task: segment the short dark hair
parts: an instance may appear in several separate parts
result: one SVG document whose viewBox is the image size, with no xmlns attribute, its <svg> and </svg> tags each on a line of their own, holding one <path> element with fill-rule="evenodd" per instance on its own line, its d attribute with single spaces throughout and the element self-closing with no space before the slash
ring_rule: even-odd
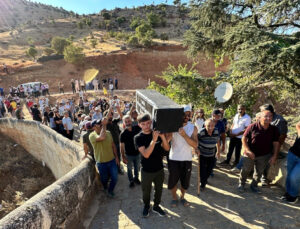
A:
<svg viewBox="0 0 300 229">
<path fill-rule="evenodd" d="M 266 110 L 272 112 L 270 113 L 274 113 L 274 107 L 270 104 L 265 104 L 261 106 L 260 105 L 260 110 L 261 112 Z"/>
<path fill-rule="evenodd" d="M 140 114 L 137 118 L 138 123 L 139 123 L 151 120 L 150 115 L 148 114 L 143 113 L 145 114 Z"/>
</svg>

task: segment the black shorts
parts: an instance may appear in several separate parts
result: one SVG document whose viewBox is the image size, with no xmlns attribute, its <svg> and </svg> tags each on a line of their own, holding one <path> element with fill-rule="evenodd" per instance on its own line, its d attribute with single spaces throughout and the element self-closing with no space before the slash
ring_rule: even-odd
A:
<svg viewBox="0 0 300 229">
<path fill-rule="evenodd" d="M 192 161 L 181 161 L 169 160 L 168 163 L 169 176 L 168 183 L 168 189 L 173 189 L 177 184 L 180 178 L 181 186 L 182 188 L 186 190 L 187 190 L 189 186 L 192 168 Z"/>
</svg>

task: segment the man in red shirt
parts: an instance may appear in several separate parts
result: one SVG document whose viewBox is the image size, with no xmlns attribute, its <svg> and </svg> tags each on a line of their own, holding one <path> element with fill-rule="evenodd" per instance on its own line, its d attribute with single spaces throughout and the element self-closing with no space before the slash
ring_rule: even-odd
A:
<svg viewBox="0 0 300 229">
<path fill-rule="evenodd" d="M 244 187 L 248 176 L 250 172 L 254 169 L 253 179 L 250 186 L 251 190 L 256 193 L 261 193 L 257 186 L 259 182 L 263 172 L 268 163 L 273 164 L 276 162 L 278 154 L 279 148 L 279 132 L 277 127 L 270 125 L 273 116 L 271 111 L 266 110 L 261 112 L 259 117 L 259 121 L 249 125 L 243 135 L 242 141 L 245 151 L 245 155 L 243 167 L 240 176 L 238 188 L 240 192 L 246 191 Z"/>
</svg>

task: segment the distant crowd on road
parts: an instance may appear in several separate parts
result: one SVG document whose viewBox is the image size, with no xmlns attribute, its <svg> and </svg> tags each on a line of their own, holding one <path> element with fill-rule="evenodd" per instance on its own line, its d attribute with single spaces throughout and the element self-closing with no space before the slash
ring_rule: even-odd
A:
<svg viewBox="0 0 300 229">
<path fill-rule="evenodd" d="M 199 181 L 198 185 L 200 193 L 205 192 L 208 182 L 213 176 L 215 167 L 224 166 L 230 168 L 233 173 L 239 172 L 239 184 L 236 190 L 241 193 L 245 192 L 247 178 L 253 173 L 249 188 L 255 194 L 261 193 L 261 186 L 269 187 L 272 180 L 267 179 L 270 166 L 277 163 L 278 158 L 282 156 L 280 150 L 287 136 L 287 122 L 281 115 L 277 114 L 271 104 L 262 105 L 254 120 L 247 114 L 245 105 L 239 105 L 230 125 L 225 117 L 223 109 L 216 109 L 209 115 L 205 115 L 204 109 L 194 109 L 186 104 L 182 116 L 182 126 L 176 133 L 161 133 L 152 129 L 152 120 L 149 114 L 138 114 L 134 102 L 122 101 L 115 95 L 109 98 L 88 98 L 85 93 L 80 93 L 77 100 L 65 99 L 57 100 L 55 104 L 50 104 L 48 97 L 42 96 L 36 98 L 32 96 L 27 97 L 25 104 L 33 119 L 46 125 L 72 141 L 75 127 L 79 130 L 83 144 L 85 155 L 83 159 L 90 158 L 95 161 L 104 191 L 108 197 L 114 197 L 119 174 L 123 174 L 122 162 L 127 168 L 127 174 L 130 188 L 141 185 L 144 206 L 142 216 L 147 217 L 151 208 L 151 196 L 152 184 L 154 184 L 154 197 L 152 211 L 162 216 L 166 214 L 164 209 L 160 206 L 164 179 L 164 169 L 163 158 L 166 158 L 169 175 L 167 184 L 170 191 L 170 206 L 177 207 L 179 203 L 186 207 L 190 205 L 185 196 L 191 182 L 192 161 L 194 156 L 198 158 L 199 174 Z M 286 192 L 282 197 L 283 202 L 294 203 L 298 200 L 300 185 L 300 122 L 296 125 L 297 137 L 287 156 L 287 169 Z M 14 101 L 12 105 L 7 98 L 1 98 L 1 103 L 6 107 L 18 110 L 20 100 L 9 95 Z M 222 154 L 227 157 L 223 162 L 216 163 Z M 78 93 L 84 89 L 77 87 L 74 79 L 75 93 Z M 226 138 L 230 139 L 228 150 L 226 148 Z M 20 119 L 22 115 L 17 115 L 15 110 L 15 116 Z M 180 182 L 179 195 L 177 189 Z"/>
</svg>

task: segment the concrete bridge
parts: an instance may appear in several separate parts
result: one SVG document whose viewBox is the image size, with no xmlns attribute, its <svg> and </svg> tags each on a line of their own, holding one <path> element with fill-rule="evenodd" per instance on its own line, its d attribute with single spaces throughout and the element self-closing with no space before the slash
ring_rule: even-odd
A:
<svg viewBox="0 0 300 229">
<path fill-rule="evenodd" d="M 47 127 L 33 121 L 18 121 L 14 119 L 0 119 L 0 132 L 12 138 L 40 161 L 44 161 L 56 177 L 57 181 L 37 194 L 20 207 L 9 214 L 0 221 L 0 229 L 17 228 L 88 228 L 92 229 L 105 228 L 113 229 L 118 228 L 130 229 L 135 228 L 237 228 L 300 228 L 300 204 L 289 205 L 278 199 L 284 190 L 278 185 L 273 185 L 269 188 L 262 188 L 262 194 L 254 194 L 249 190 L 241 195 L 237 190 L 238 176 L 229 172 L 226 168 L 216 168 L 214 177 L 209 179 L 209 183 L 206 190 L 197 197 L 197 160 L 193 161 L 193 166 L 191 182 L 191 186 L 187 193 L 186 198 L 191 204 L 189 207 L 179 206 L 173 209 L 170 204 L 171 196 L 166 185 L 168 173 L 165 167 L 165 181 L 161 206 L 167 211 L 167 216 L 161 217 L 153 213 L 147 218 L 142 218 L 142 194 L 140 186 L 135 186 L 132 190 L 128 186 L 128 180 L 126 175 L 120 176 L 115 192 L 117 196 L 113 199 L 107 198 L 102 191 L 93 165 L 89 159 L 81 160 L 83 153 L 81 147 L 58 134 Z M 284 161 L 280 161 L 275 169 L 278 183 L 283 183 L 285 171 Z"/>
</svg>

